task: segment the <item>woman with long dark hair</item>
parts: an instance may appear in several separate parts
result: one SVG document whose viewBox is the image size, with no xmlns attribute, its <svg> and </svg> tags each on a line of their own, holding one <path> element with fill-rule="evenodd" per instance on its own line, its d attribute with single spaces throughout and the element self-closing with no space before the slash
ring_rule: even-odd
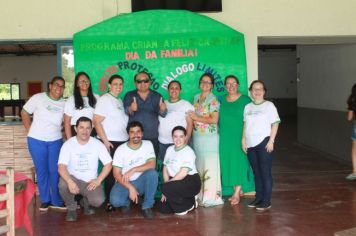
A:
<svg viewBox="0 0 356 236">
<path fill-rule="evenodd" d="M 90 78 L 86 72 L 80 72 L 76 74 L 74 83 L 73 96 L 69 97 L 65 105 L 64 114 L 64 121 L 65 135 L 68 140 L 71 137 L 76 135 L 75 129 L 74 129 L 76 122 L 79 118 L 83 116 L 88 118 L 92 120 L 95 106 L 99 96 L 93 93 Z"/>
<path fill-rule="evenodd" d="M 348 109 L 347 117 L 348 121 L 352 122 L 353 121 L 354 122 L 353 126 L 351 140 L 352 138 L 352 149 L 351 154 L 352 158 L 353 172 L 346 177 L 347 180 L 352 180 L 356 179 L 356 84 L 354 84 L 352 88 L 351 94 L 348 99 L 347 101 Z"/>
</svg>

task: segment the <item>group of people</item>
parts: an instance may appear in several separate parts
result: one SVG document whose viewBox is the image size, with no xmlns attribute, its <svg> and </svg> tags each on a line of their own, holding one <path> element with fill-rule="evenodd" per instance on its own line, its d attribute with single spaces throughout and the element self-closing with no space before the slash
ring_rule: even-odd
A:
<svg viewBox="0 0 356 236">
<path fill-rule="evenodd" d="M 274 104 L 264 100 L 266 89 L 263 81 L 253 81 L 249 88 L 252 100 L 239 92 L 239 79 L 231 74 L 225 78 L 227 95 L 219 99 L 212 93 L 214 86 L 214 76 L 209 73 L 203 74 L 199 80 L 200 94 L 196 95 L 192 104 L 180 98 L 182 87 L 181 83 L 175 79 L 168 84 L 169 99 L 165 101 L 160 94 L 150 89 L 151 79 L 148 73 L 140 72 L 134 76 L 135 90 L 127 92 L 122 102 L 118 95 L 123 91 L 124 79 L 119 75 L 112 75 L 108 82 L 108 92 L 99 97 L 93 93 L 90 78 L 85 72 L 79 72 L 75 78 L 73 95 L 65 101 L 62 97 L 66 81 L 61 77 L 54 77 L 50 84 L 48 93 L 40 93 L 32 96 L 24 106 L 21 114 L 25 128 L 28 130 L 28 146 L 35 166 L 41 202 L 40 210 L 45 212 L 49 208 L 67 209 L 66 221 L 76 221 L 77 200 L 84 207 L 84 214 L 94 214 L 94 207 L 98 207 L 105 203 L 106 211 L 112 211 L 119 207 L 124 214 L 130 211 L 132 203 L 140 203 L 144 217 L 150 219 L 155 218 L 152 209 L 158 184 L 157 162 L 163 162 L 163 182 L 161 188 L 162 195 L 158 208 L 161 213 L 174 213 L 178 215 L 184 215 L 198 206 L 209 207 L 223 204 L 222 193 L 222 185 L 233 188 L 233 193 L 229 200 L 232 206 L 238 204 L 243 193 L 256 191 L 256 199 L 248 205 L 262 211 L 271 207 L 272 180 L 271 170 L 274 142 L 280 120 Z M 63 145 L 62 130 L 63 119 L 66 141 Z"/>
</svg>

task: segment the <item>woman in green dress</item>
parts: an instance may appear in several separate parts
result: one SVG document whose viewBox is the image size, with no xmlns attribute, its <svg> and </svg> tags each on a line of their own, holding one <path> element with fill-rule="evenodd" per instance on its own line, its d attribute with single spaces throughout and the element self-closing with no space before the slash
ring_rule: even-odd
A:
<svg viewBox="0 0 356 236">
<path fill-rule="evenodd" d="M 253 174 L 247 157 L 242 148 L 241 141 L 243 126 L 243 113 L 245 105 L 251 102 L 251 98 L 238 92 L 239 85 L 239 81 L 237 77 L 233 75 L 230 75 L 225 78 L 225 86 L 228 94 L 221 100 L 220 115 L 220 119 L 219 123 L 220 127 L 220 161 L 223 191 L 228 188 L 233 189 L 233 193 L 229 200 L 232 206 L 239 203 L 242 192 L 252 192 L 255 190 Z"/>
</svg>

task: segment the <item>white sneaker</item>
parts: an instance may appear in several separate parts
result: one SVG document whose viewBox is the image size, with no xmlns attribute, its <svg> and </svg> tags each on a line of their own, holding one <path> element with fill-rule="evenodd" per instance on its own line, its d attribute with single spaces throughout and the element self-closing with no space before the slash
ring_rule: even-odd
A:
<svg viewBox="0 0 356 236">
<path fill-rule="evenodd" d="M 187 213 L 195 208 L 194 204 L 191 208 L 186 211 L 178 213 L 175 213 L 175 215 L 179 215 L 180 216 L 188 214 Z"/>
</svg>

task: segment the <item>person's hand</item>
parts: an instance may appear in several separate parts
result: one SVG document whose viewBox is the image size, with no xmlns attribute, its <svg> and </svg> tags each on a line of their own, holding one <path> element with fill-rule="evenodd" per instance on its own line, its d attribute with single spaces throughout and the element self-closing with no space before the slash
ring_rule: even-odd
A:
<svg viewBox="0 0 356 236">
<path fill-rule="evenodd" d="M 129 188 L 129 195 L 130 201 L 131 199 L 134 203 L 138 204 L 138 197 L 139 195 L 136 189 L 132 186 L 132 187 Z"/>
<path fill-rule="evenodd" d="M 247 146 L 245 138 L 243 138 L 242 141 L 242 147 L 243 151 L 247 154 L 248 147 Z"/>
<path fill-rule="evenodd" d="M 267 152 L 270 153 L 274 150 L 274 142 L 270 140 L 269 140 L 265 148 L 266 148 Z"/>
<path fill-rule="evenodd" d="M 193 120 L 196 120 L 198 116 L 195 111 L 188 111 L 187 113 L 189 117 Z"/>
<path fill-rule="evenodd" d="M 138 108 L 137 101 L 136 102 L 136 97 L 133 97 L 133 100 L 130 106 L 131 113 L 132 112 L 136 112 Z"/>
<path fill-rule="evenodd" d="M 165 202 L 166 201 L 166 197 L 162 194 L 161 198 L 161 202 Z"/>
<path fill-rule="evenodd" d="M 71 181 L 68 182 L 68 188 L 70 192 L 71 193 L 77 195 L 75 194 L 79 194 L 79 192 L 80 192 L 78 187 L 76 183 L 75 182 L 71 180 Z"/>
<path fill-rule="evenodd" d="M 104 144 L 107 149 L 109 152 L 110 154 L 110 149 L 114 147 L 112 143 L 108 141 L 104 141 Z"/>
<path fill-rule="evenodd" d="M 135 172 L 134 168 L 131 169 L 127 172 L 125 174 L 124 173 L 122 177 L 124 182 L 129 182 L 130 178 L 136 171 Z"/>
<path fill-rule="evenodd" d="M 162 97 L 161 96 L 159 104 L 160 110 L 161 113 L 165 111 L 166 109 L 166 104 L 164 102 Z"/>
<path fill-rule="evenodd" d="M 99 186 L 100 186 L 101 183 L 102 182 L 97 179 L 94 179 L 90 181 L 87 187 L 87 190 L 90 191 L 94 190 Z"/>
</svg>

